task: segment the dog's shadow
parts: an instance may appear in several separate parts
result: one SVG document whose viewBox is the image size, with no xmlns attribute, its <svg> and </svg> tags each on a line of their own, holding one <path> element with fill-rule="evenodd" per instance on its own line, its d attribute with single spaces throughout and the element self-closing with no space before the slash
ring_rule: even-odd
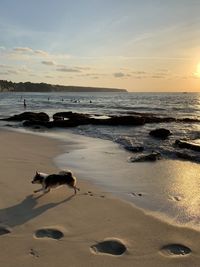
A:
<svg viewBox="0 0 200 267">
<path fill-rule="evenodd" d="M 43 196 L 41 194 L 38 198 L 33 195 L 29 195 L 21 202 L 20 203 L 10 207 L 2 209 L 0 209 L 0 223 L 1 225 L 5 225 L 12 228 L 13 227 L 17 226 L 22 225 L 32 219 L 40 215 L 46 211 L 59 205 L 68 201 L 74 197 L 74 195 L 71 196 L 59 202 L 55 203 L 50 203 L 42 205 L 43 206 L 36 207 L 38 203 L 38 199 Z"/>
</svg>

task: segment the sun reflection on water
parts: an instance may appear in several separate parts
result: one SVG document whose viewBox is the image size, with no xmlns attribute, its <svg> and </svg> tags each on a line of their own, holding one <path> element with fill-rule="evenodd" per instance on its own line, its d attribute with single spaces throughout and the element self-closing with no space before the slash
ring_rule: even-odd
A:
<svg viewBox="0 0 200 267">
<path fill-rule="evenodd" d="M 199 207 L 200 209 L 200 167 L 198 164 L 185 162 L 174 161 L 170 166 L 170 175 L 167 189 L 170 194 L 177 203 L 178 209 L 177 216 L 177 220 L 187 222 L 194 221 L 198 223 L 200 216 Z"/>
</svg>

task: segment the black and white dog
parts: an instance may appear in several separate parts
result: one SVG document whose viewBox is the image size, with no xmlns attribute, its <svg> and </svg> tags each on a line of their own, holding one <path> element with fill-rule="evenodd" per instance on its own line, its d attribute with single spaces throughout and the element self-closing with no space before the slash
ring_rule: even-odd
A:
<svg viewBox="0 0 200 267">
<path fill-rule="evenodd" d="M 74 189 L 74 194 L 76 194 L 76 191 L 81 189 L 76 187 L 76 177 L 74 176 L 73 175 L 71 171 L 61 171 L 57 174 L 51 174 L 49 175 L 45 173 L 39 172 L 36 171 L 36 173 L 32 181 L 32 184 L 41 184 L 42 186 L 43 187 L 39 189 L 34 191 L 34 193 L 36 193 L 42 191 L 45 193 L 47 193 L 49 192 L 51 188 L 55 188 L 62 185 L 67 185 L 72 188 Z"/>
</svg>

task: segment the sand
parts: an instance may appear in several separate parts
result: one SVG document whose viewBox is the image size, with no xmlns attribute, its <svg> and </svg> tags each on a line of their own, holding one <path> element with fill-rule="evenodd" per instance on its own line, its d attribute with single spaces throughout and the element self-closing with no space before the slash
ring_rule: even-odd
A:
<svg viewBox="0 0 200 267">
<path fill-rule="evenodd" d="M 55 140 L 33 135 L 0 130 L 0 142 L 1 146 L 0 159 L 0 266 L 7 267 L 36 266 L 82 267 L 95 266 L 143 266 L 162 267 L 167 266 L 182 267 L 189 266 L 196 267 L 200 266 L 200 234 L 197 230 L 170 224 L 151 215 L 143 210 L 139 209 L 128 203 L 118 199 L 87 182 L 78 180 L 78 185 L 82 190 L 74 197 L 73 191 L 65 187 L 54 190 L 44 195 L 32 193 L 39 186 L 31 184 L 31 180 L 36 170 L 40 170 L 49 173 L 59 171 L 52 161 L 61 151 L 61 143 Z"/>
</svg>

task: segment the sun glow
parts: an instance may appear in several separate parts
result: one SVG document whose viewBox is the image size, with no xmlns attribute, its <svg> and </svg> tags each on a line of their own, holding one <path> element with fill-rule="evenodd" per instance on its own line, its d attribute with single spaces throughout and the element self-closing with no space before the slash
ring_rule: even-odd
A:
<svg viewBox="0 0 200 267">
<path fill-rule="evenodd" d="M 200 79 L 200 61 L 197 65 L 196 70 L 196 72 L 194 73 L 196 77 L 199 77 Z"/>
</svg>

